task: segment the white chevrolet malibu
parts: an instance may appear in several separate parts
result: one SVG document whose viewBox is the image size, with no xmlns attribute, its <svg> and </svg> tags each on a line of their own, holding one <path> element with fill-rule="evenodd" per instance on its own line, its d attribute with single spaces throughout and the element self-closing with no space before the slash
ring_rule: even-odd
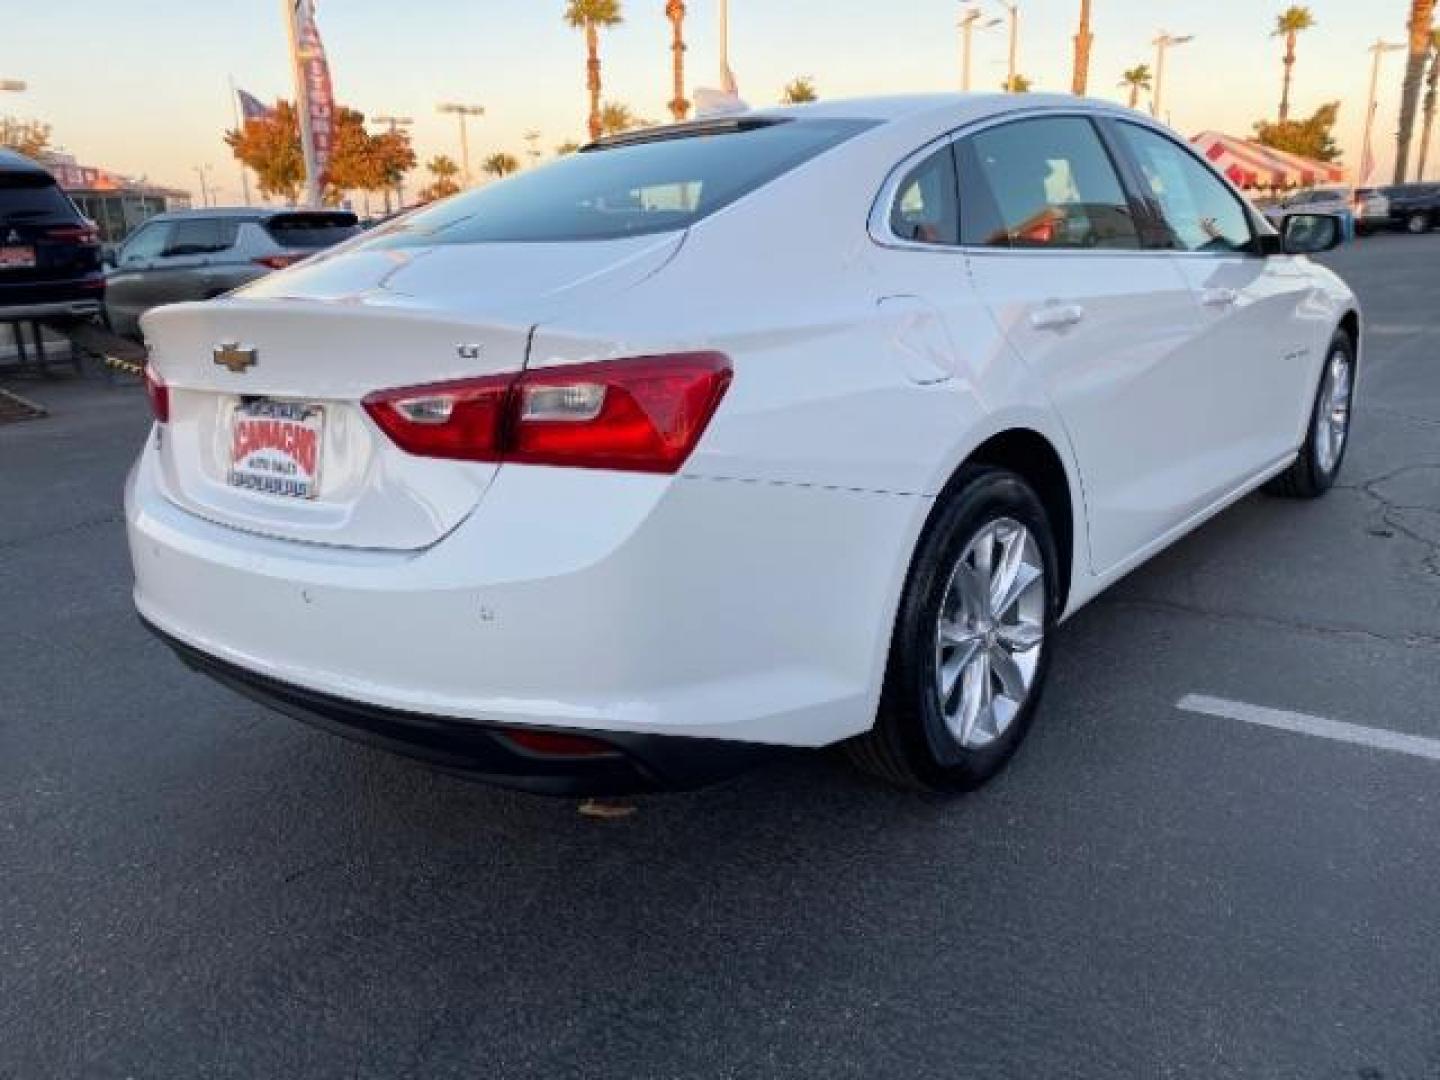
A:
<svg viewBox="0 0 1440 1080">
<path fill-rule="evenodd" d="M 139 614 L 188 664 L 288 714 L 492 782 L 549 793 L 606 793 L 701 786 L 776 748 L 848 743 L 858 763 L 899 784 L 947 792 L 974 788 L 1005 765 L 1035 717 L 1059 622 L 1141 563 L 1256 487 L 1312 498 L 1332 485 L 1345 453 L 1362 330 L 1355 297 L 1335 275 L 1304 257 L 1340 242 L 1339 219 L 1305 214 L 1277 233 L 1179 137 L 1135 112 L 1066 96 L 903 97 L 766 111 L 633 133 L 415 213 L 223 300 L 161 308 L 145 318 L 155 425 L 127 486 L 127 512 Z"/>
</svg>

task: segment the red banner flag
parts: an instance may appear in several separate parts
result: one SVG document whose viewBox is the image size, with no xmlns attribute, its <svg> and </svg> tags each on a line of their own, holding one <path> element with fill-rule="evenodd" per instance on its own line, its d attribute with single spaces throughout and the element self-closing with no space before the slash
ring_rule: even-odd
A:
<svg viewBox="0 0 1440 1080">
<path fill-rule="evenodd" d="M 302 138 L 312 190 L 318 195 L 327 184 L 335 138 L 335 104 L 329 67 L 320 35 L 315 21 L 313 0 L 294 0 L 294 33 L 297 74 L 300 83 Z"/>
</svg>

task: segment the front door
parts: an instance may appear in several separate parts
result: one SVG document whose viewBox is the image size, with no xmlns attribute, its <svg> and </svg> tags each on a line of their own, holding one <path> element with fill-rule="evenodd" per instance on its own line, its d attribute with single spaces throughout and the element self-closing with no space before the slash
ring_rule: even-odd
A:
<svg viewBox="0 0 1440 1080">
<path fill-rule="evenodd" d="M 1304 319 L 1302 309 L 1314 285 L 1301 260 L 1289 256 L 1260 254 L 1251 216 L 1237 195 L 1191 151 L 1159 131 L 1127 121 L 1113 121 L 1116 134 L 1138 167 L 1139 178 L 1161 219 L 1166 243 L 1174 252 L 1173 261 L 1188 282 L 1198 307 L 1202 330 L 1193 343 L 1195 363 L 1206 365 L 1228 390 L 1227 405 L 1212 415 L 1211 466 L 1216 498 L 1293 452 L 1307 420 L 1322 359 L 1315 351 L 1313 320 Z"/>
</svg>

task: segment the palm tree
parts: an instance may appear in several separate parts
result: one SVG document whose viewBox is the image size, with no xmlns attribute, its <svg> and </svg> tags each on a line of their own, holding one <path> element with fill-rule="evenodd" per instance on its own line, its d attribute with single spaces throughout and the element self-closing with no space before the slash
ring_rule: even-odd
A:
<svg viewBox="0 0 1440 1080">
<path fill-rule="evenodd" d="M 813 78 L 809 76 L 802 76 L 796 78 L 786 85 L 782 94 L 782 104 L 789 105 L 795 105 L 812 103 L 818 101 L 818 95 Z"/>
<path fill-rule="evenodd" d="M 623 21 L 620 0 L 568 0 L 565 19 L 572 28 L 584 30 L 588 54 L 587 69 L 590 106 L 589 127 L 592 140 L 600 138 L 602 132 L 600 112 L 602 91 L 601 64 L 599 53 L 599 33 L 601 29 L 613 28 Z"/>
<path fill-rule="evenodd" d="M 481 167 L 485 173 L 497 179 L 502 179 L 518 171 L 520 167 L 520 162 L 514 155 L 504 152 L 497 152 L 486 159 Z"/>
<path fill-rule="evenodd" d="M 1437 104 L 1437 94 L 1440 94 L 1440 28 L 1432 31 L 1432 52 L 1423 107 L 1422 134 L 1416 176 L 1417 180 L 1424 179 L 1435 119 Z"/>
<path fill-rule="evenodd" d="M 554 152 L 557 157 L 564 157 L 578 152 L 582 147 L 580 143 L 573 140 L 568 140 L 555 147 Z"/>
<path fill-rule="evenodd" d="M 1033 86 L 1032 80 L 1020 73 L 1016 73 L 1012 78 L 1008 78 L 1001 83 L 1001 89 L 1008 93 L 1025 93 L 1030 92 Z"/>
<path fill-rule="evenodd" d="M 683 0 L 668 0 L 665 10 L 666 17 L 671 22 L 673 34 L 672 40 L 673 70 L 673 98 L 669 105 L 672 115 L 677 122 L 685 120 L 689 112 L 690 104 L 685 95 L 685 54 L 687 50 L 684 35 L 684 22 L 687 12 Z"/>
<path fill-rule="evenodd" d="M 460 187 L 456 179 L 460 172 L 460 166 L 452 159 L 444 154 L 431 158 L 426 167 L 433 179 L 432 183 L 421 192 L 420 196 L 422 200 L 427 202 L 445 198 L 460 192 Z"/>
<path fill-rule="evenodd" d="M 1091 0 L 1081 0 L 1079 27 L 1074 42 L 1075 47 L 1072 86 L 1073 93 L 1078 96 L 1083 96 L 1087 91 L 1090 55 L 1093 42 L 1093 35 L 1091 31 Z"/>
<path fill-rule="evenodd" d="M 1403 84 L 1397 139 L 1397 150 L 1394 180 L 1396 184 L 1405 183 L 1409 168 L 1410 149 L 1419 106 L 1426 65 L 1432 41 L 1436 0 L 1411 0 L 1411 12 L 1409 26 L 1409 56 Z"/>
<path fill-rule="evenodd" d="M 1149 64 L 1140 64 L 1124 72 L 1121 81 L 1118 85 L 1129 90 L 1128 106 L 1132 109 L 1138 108 L 1139 98 L 1142 91 L 1148 92 L 1152 89 L 1153 81 Z"/>
<path fill-rule="evenodd" d="M 1280 123 L 1284 123 L 1289 119 L 1291 85 L 1294 65 L 1296 60 L 1296 42 L 1299 34 L 1315 26 L 1314 16 L 1307 7 L 1293 5 L 1276 17 L 1276 25 L 1272 36 L 1285 38 L 1286 50 L 1283 62 L 1284 67 L 1283 86 L 1278 119 Z"/>
<path fill-rule="evenodd" d="M 619 102 L 605 102 L 600 111 L 600 123 L 601 135 L 612 136 L 636 129 L 654 126 L 651 121 L 640 119 L 629 106 Z"/>
</svg>

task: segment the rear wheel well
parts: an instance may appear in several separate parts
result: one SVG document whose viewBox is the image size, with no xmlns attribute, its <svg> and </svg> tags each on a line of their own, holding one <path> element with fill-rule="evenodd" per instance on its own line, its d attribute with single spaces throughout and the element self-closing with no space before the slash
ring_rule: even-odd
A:
<svg viewBox="0 0 1440 1080">
<path fill-rule="evenodd" d="M 1020 476 L 1032 487 L 1045 509 L 1051 525 L 1060 562 L 1060 611 L 1067 605 L 1072 580 L 1075 527 L 1074 504 L 1065 467 L 1057 451 L 1047 438 L 1030 429 L 1012 429 L 993 436 L 977 448 L 966 461 L 964 465 L 985 465 L 1008 470 Z"/>
</svg>

